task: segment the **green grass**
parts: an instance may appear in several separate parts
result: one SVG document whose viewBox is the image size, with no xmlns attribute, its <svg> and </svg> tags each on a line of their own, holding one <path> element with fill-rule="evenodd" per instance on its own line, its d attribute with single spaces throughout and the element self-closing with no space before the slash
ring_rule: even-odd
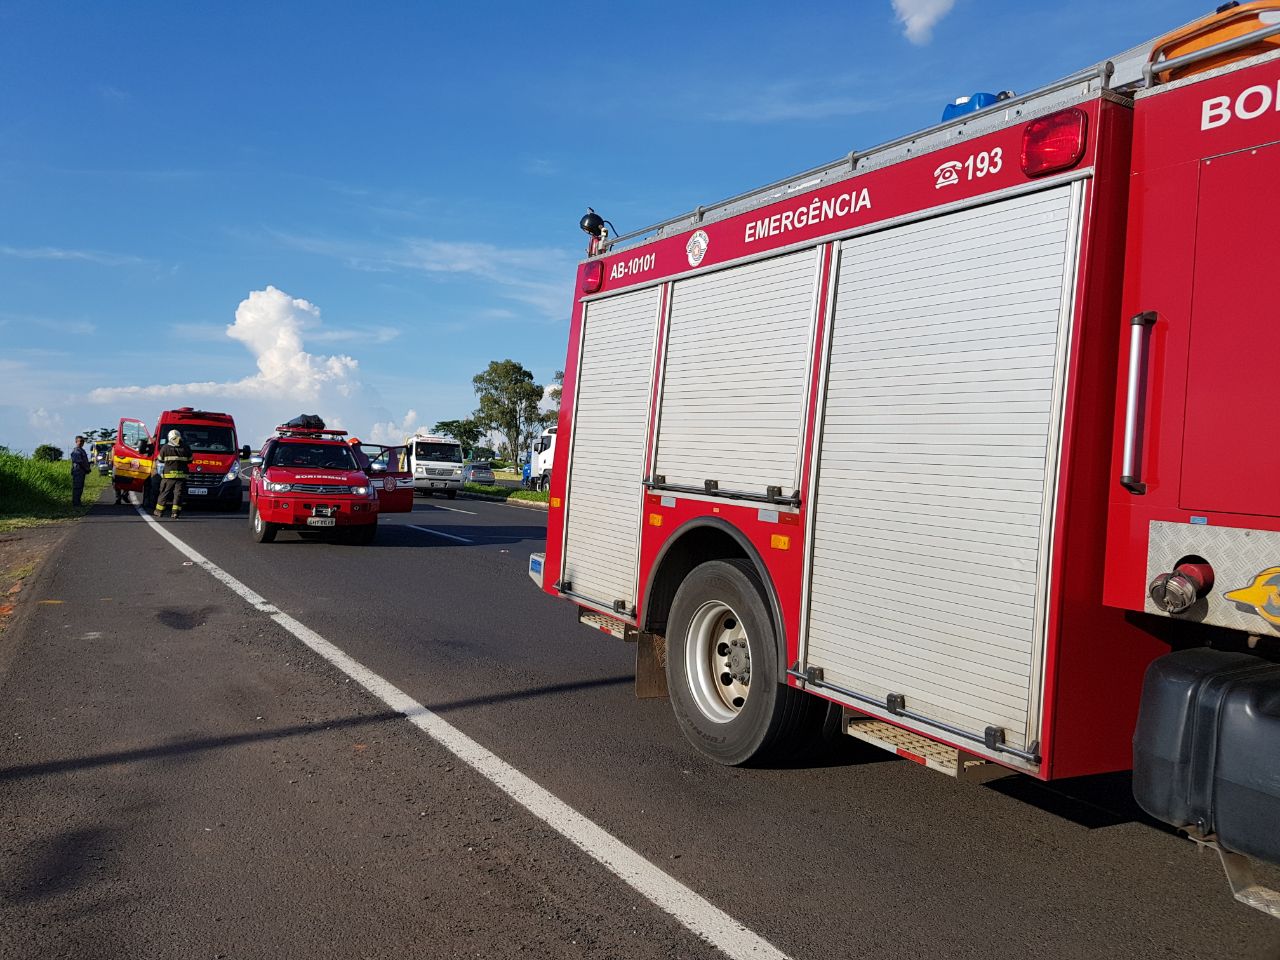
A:
<svg viewBox="0 0 1280 960">
<path fill-rule="evenodd" d="M 104 487 L 110 486 L 110 477 L 100 475 L 95 468 L 86 479 L 82 507 L 72 507 L 70 466 L 68 461 L 45 462 L 10 453 L 0 453 L 0 532 L 83 516 Z"/>
<path fill-rule="evenodd" d="M 482 496 L 506 500 L 516 500 L 541 503 L 548 503 L 549 495 L 547 491 L 537 491 L 515 488 L 468 483 L 463 486 L 465 492 Z"/>
</svg>

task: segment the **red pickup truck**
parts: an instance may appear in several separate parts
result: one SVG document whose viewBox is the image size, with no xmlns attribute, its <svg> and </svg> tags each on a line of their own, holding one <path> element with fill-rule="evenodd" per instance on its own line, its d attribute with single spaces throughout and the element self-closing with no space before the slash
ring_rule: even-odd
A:
<svg viewBox="0 0 1280 960">
<path fill-rule="evenodd" d="M 379 514 L 412 511 L 414 488 L 404 446 L 389 447 L 345 441 L 345 431 L 282 425 L 251 460 L 250 509 L 252 536 L 257 543 L 272 542 L 280 530 L 330 530 L 347 542 L 365 544 L 375 541 Z"/>
</svg>

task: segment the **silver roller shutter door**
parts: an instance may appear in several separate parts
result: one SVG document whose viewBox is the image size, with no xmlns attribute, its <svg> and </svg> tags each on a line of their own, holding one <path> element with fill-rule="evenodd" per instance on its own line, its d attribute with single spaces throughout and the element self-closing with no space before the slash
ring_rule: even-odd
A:
<svg viewBox="0 0 1280 960">
<path fill-rule="evenodd" d="M 638 542 L 643 495 L 642 483 L 660 289 L 656 287 L 589 303 L 586 308 L 574 414 L 562 580 L 571 582 L 573 593 L 609 608 L 619 599 L 629 608 L 635 605 Z"/>
<path fill-rule="evenodd" d="M 1061 416 L 1060 399 L 1078 236 L 1078 188 L 1066 186 L 846 241 L 842 247 L 822 431 L 813 533 L 807 659 L 831 683 L 880 700 L 888 693 L 904 693 L 909 710 L 981 735 L 988 725 L 1003 727 L 1009 744 L 1025 748 L 1038 713 L 1048 546 Z"/>
<path fill-rule="evenodd" d="M 702 487 L 706 479 L 716 480 L 721 489 L 764 494 L 769 486 L 780 487 L 785 496 L 791 494 L 798 482 L 797 464 L 812 345 L 811 341 L 817 278 L 817 252 L 809 250 L 676 282 L 673 286 L 654 471 L 670 484 Z"/>
</svg>

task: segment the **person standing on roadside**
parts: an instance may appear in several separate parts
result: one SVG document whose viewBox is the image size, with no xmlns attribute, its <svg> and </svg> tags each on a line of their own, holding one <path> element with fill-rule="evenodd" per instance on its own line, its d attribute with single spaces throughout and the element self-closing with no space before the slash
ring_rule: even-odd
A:
<svg viewBox="0 0 1280 960">
<path fill-rule="evenodd" d="M 166 503 L 171 506 L 171 519 L 178 519 L 185 494 L 185 485 L 187 470 L 191 460 L 190 450 L 179 431 L 174 429 L 167 434 L 167 442 L 162 445 L 157 460 L 157 468 L 161 475 L 161 484 L 154 512 L 155 519 L 159 519 L 163 516 Z"/>
<path fill-rule="evenodd" d="M 71 501 L 73 506 L 81 506 L 85 480 L 91 468 L 88 454 L 84 447 L 85 439 L 84 435 L 76 435 L 75 440 L 75 445 L 70 454 L 72 486 L 72 497 Z"/>
</svg>

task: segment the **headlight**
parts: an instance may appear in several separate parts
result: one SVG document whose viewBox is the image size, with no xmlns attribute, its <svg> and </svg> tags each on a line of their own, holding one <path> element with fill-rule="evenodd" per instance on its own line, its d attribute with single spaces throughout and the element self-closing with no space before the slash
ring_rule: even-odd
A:
<svg viewBox="0 0 1280 960">
<path fill-rule="evenodd" d="M 279 493 L 288 492 L 291 488 L 289 483 L 267 481 L 264 483 L 264 487 L 267 491 Z"/>
<path fill-rule="evenodd" d="M 369 495 L 370 489 L 368 486 L 353 486 L 349 488 L 352 495 L 361 496 Z"/>
<path fill-rule="evenodd" d="M 425 466 L 417 466 L 415 469 L 415 473 L 419 475 L 425 475 L 426 471 Z"/>
<path fill-rule="evenodd" d="M 235 479 L 239 476 L 239 461 L 233 461 L 225 477 L 225 481 L 231 481 Z"/>
<path fill-rule="evenodd" d="M 460 476 L 462 472 L 463 471 L 459 468 L 454 470 L 454 475 L 456 476 Z"/>
</svg>

